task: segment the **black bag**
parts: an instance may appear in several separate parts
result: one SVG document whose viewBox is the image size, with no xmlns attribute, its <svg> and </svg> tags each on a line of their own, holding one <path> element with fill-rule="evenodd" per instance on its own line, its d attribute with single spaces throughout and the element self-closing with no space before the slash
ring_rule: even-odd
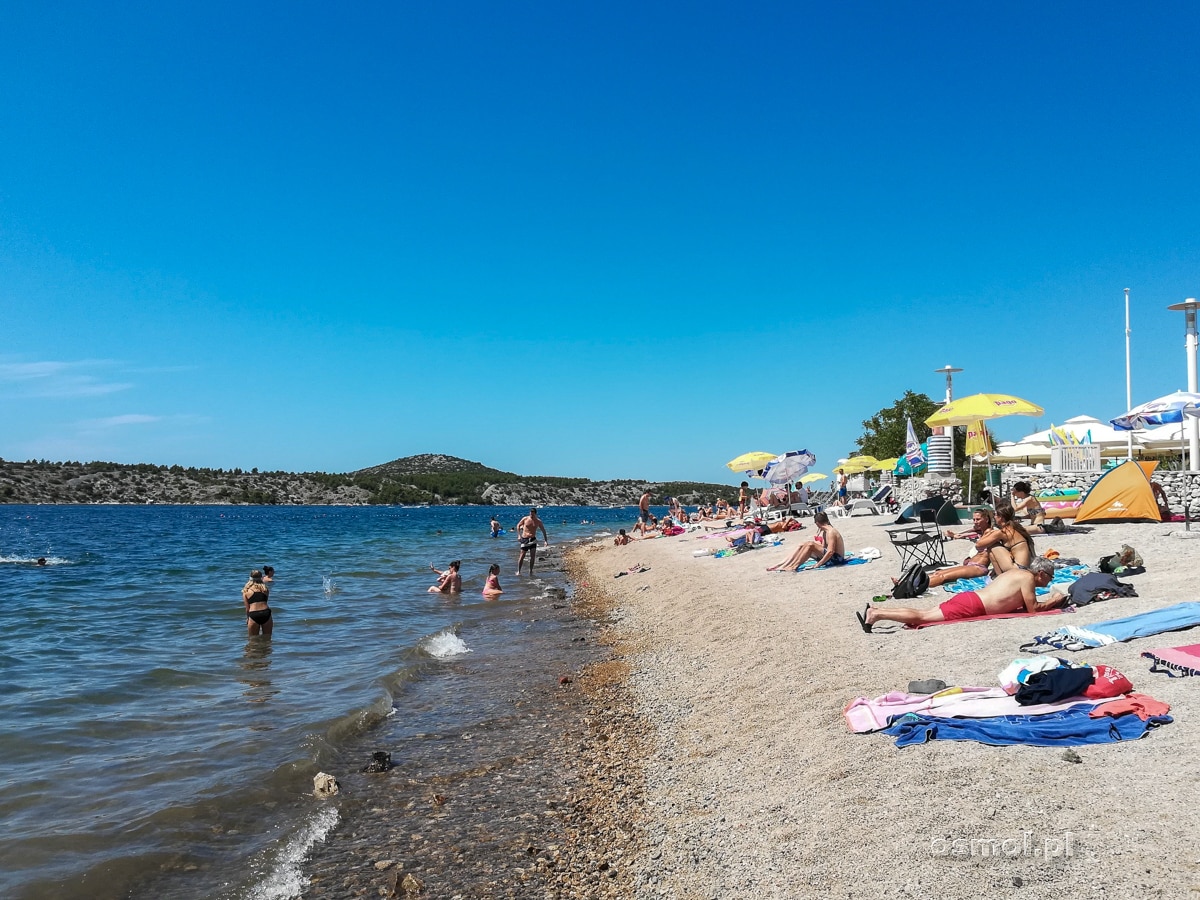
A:
<svg viewBox="0 0 1200 900">
<path fill-rule="evenodd" d="M 921 564 L 913 564 L 904 574 L 894 587 L 892 593 L 893 599 L 910 599 L 919 596 L 927 591 L 929 587 L 929 578 Z"/>
</svg>

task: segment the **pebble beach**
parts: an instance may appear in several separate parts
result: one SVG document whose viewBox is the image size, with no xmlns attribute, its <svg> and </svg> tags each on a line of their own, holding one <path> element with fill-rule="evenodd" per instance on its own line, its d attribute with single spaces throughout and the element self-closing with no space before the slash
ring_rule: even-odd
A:
<svg viewBox="0 0 1200 900">
<path fill-rule="evenodd" d="M 851 734 L 841 713 L 850 700 L 904 689 L 912 680 L 936 678 L 953 685 L 996 686 L 998 672 L 1022 654 L 1020 645 L 1064 623 L 1084 625 L 1191 600 L 1200 544 L 1180 523 L 1097 525 L 1087 534 L 1037 536 L 1037 548 L 1092 564 L 1127 543 L 1142 553 L 1147 572 L 1128 579 L 1140 596 L 1106 601 L 1058 616 L 958 623 L 913 631 L 882 624 L 866 635 L 853 617 L 872 596 L 886 593 L 900 565 L 882 527 L 892 516 L 835 519 L 850 551 L 875 546 L 883 557 L 865 565 L 801 573 L 767 573 L 814 529 L 782 536 L 783 543 L 724 558 L 692 555 L 710 543 L 694 533 L 616 547 L 599 542 L 575 551 L 567 563 L 576 581 L 577 601 L 589 609 L 612 656 L 603 679 L 580 673 L 580 695 L 600 684 L 587 719 L 612 722 L 607 736 L 580 765 L 605 774 L 592 788 L 621 783 L 620 840 L 610 843 L 624 896 L 641 898 L 946 897 L 1006 896 L 1035 898 L 1200 897 L 1200 854 L 1189 839 L 1199 818 L 1191 805 L 1200 781 L 1191 762 L 1198 737 L 1196 679 L 1151 674 L 1143 650 L 1200 642 L 1200 629 L 1166 634 L 1062 656 L 1114 666 L 1130 678 L 1136 690 L 1169 704 L 1174 721 L 1133 742 L 1060 748 L 939 741 L 899 749 L 887 734 Z M 937 589 L 907 605 L 932 606 L 950 596 Z M 950 542 L 947 557 L 966 556 L 967 542 Z M 564 886 L 563 896 L 599 896 L 590 890 Z M 602 833 L 590 851 L 604 856 Z"/>
</svg>

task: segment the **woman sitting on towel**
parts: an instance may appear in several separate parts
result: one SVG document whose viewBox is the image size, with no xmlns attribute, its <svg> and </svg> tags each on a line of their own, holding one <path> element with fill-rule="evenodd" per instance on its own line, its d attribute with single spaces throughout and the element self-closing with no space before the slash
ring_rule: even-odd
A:
<svg viewBox="0 0 1200 900">
<path fill-rule="evenodd" d="M 929 575 L 929 587 L 934 588 L 960 579 L 981 577 L 987 574 L 990 562 L 988 549 L 983 549 L 968 557 L 961 565 L 940 569 Z M 977 509 L 973 514 L 973 530 L 969 532 L 946 532 L 952 539 L 969 537 L 978 540 L 993 532 L 995 528 L 990 511 Z M 892 578 L 893 585 L 900 579 Z"/>
<path fill-rule="evenodd" d="M 1028 530 L 1033 534 L 1044 533 L 1043 528 L 1046 518 L 1045 512 L 1039 501 L 1032 493 L 1030 482 L 1020 481 L 1014 484 L 1012 488 L 1012 504 L 1017 518 L 1028 518 L 1031 526 Z"/>
<path fill-rule="evenodd" d="M 1009 504 L 1000 501 L 995 508 L 995 530 L 983 536 L 975 545 L 978 551 L 987 550 L 993 571 L 997 576 L 1014 568 L 1027 569 L 1035 555 L 1033 539 L 1029 533 L 1016 519 L 1013 507 Z"/>
<path fill-rule="evenodd" d="M 784 563 L 768 568 L 768 571 L 795 571 L 805 562 L 810 559 L 818 559 L 817 567 L 825 566 L 829 567 L 846 565 L 844 540 L 840 532 L 833 528 L 824 512 L 815 513 L 814 520 L 819 532 L 812 541 L 803 542 L 789 557 Z"/>
</svg>

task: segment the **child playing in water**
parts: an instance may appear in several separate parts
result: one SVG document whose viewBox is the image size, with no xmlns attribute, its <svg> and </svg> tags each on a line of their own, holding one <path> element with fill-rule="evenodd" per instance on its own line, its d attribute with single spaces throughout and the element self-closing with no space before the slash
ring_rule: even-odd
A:
<svg viewBox="0 0 1200 900">
<path fill-rule="evenodd" d="M 500 570 L 499 564 L 493 564 L 489 567 L 489 571 L 482 594 L 487 597 L 494 597 L 503 593 L 498 578 Z"/>
</svg>

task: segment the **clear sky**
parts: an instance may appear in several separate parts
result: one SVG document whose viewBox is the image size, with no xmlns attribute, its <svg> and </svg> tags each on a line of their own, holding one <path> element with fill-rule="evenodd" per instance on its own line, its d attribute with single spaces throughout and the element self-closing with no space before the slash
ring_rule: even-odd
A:
<svg viewBox="0 0 1200 900">
<path fill-rule="evenodd" d="M 1200 80 L 1196 53 L 1200 8 L 1193 4 L 1016 4 L 523 2 L 3 4 L 0 20 L 0 457 L 344 472 L 420 452 L 445 452 L 523 474 L 730 481 L 723 462 L 747 450 L 812 449 L 823 472 L 852 450 L 863 420 L 910 389 L 942 397 L 941 365 L 961 366 L 954 393 L 1004 392 L 1039 402 L 1046 416 L 995 422 L 997 437 L 1008 440 L 1084 412 L 1105 419 L 1125 411 L 1124 287 L 1131 288 L 1134 404 L 1186 386 L 1183 314 L 1165 307 L 1200 293 Z"/>
</svg>

